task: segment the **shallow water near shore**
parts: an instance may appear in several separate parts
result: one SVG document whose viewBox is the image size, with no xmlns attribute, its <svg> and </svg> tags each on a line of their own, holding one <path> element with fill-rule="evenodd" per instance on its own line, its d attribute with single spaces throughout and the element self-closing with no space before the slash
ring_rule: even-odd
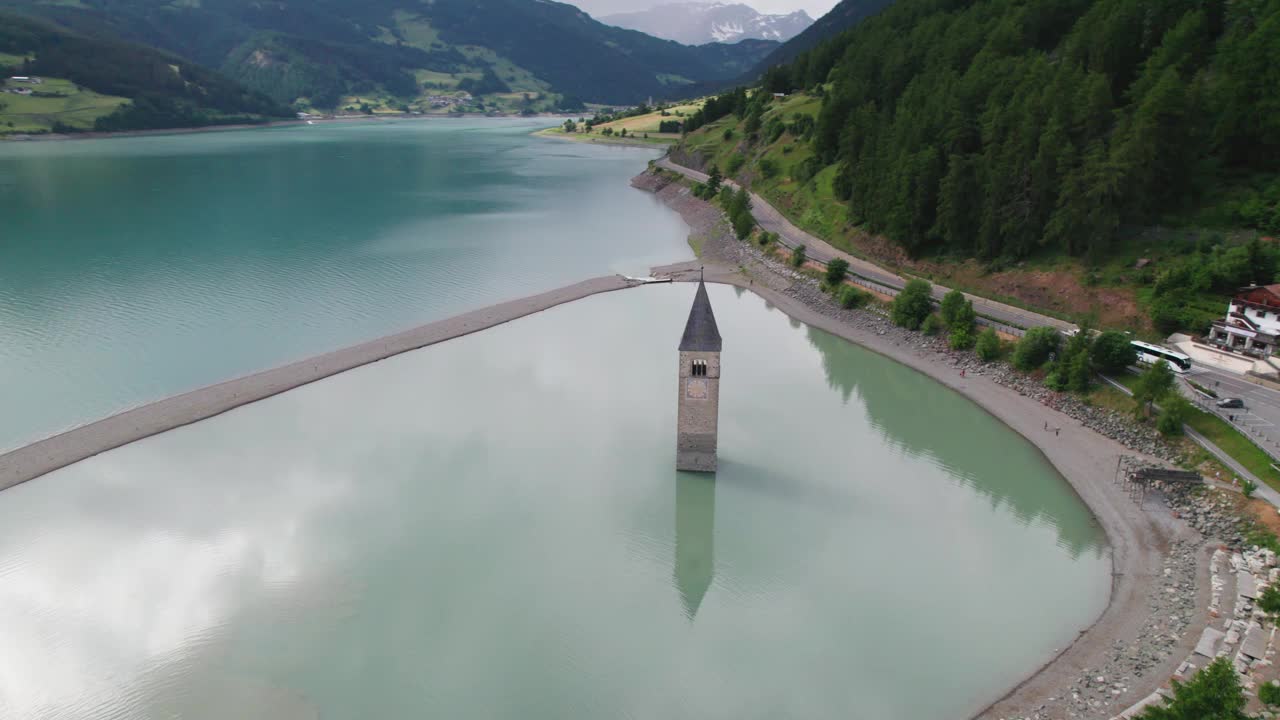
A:
<svg viewBox="0 0 1280 720">
<path fill-rule="evenodd" d="M 0 143 L 0 380 L 6 408 L 0 414 L 0 451 L 136 405 L 481 307 L 609 273 L 644 274 L 650 266 L 692 258 L 682 220 L 652 197 L 627 185 L 657 151 L 598 146 L 529 137 L 545 120 L 469 119 L 343 123 L 198 134 L 41 143 Z"/>
<path fill-rule="evenodd" d="M 709 288 L 724 340 L 719 474 L 713 478 L 674 472 L 676 346 L 694 288 L 682 283 L 601 295 L 356 370 L 91 459 L 3 493 L 0 517 L 0 716 L 19 718 L 319 718 L 386 717 L 958 718 L 978 710 L 1066 644 L 1104 608 L 1109 586 L 1108 548 L 1085 507 L 1033 446 L 964 398 L 899 364 L 789 319 L 753 294 L 721 286 Z"/>
</svg>

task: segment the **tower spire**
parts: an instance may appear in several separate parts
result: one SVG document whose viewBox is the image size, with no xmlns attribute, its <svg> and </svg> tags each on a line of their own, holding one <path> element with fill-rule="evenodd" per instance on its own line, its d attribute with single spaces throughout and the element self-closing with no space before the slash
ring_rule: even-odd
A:
<svg viewBox="0 0 1280 720">
<path fill-rule="evenodd" d="M 680 352 L 720 352 L 723 344 L 705 286 L 705 282 L 701 278 L 679 347 Z"/>
<path fill-rule="evenodd" d="M 679 369 L 680 385 L 678 405 L 676 466 L 678 470 L 701 472 L 715 472 L 717 464 L 719 387 L 721 366 L 720 361 L 722 341 L 701 273 L 700 279 L 679 348 Z"/>
</svg>

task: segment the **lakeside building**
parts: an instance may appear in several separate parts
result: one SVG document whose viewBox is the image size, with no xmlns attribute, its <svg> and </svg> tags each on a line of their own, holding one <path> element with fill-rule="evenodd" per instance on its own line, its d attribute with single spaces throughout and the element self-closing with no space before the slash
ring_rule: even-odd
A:
<svg viewBox="0 0 1280 720">
<path fill-rule="evenodd" d="M 1241 289 L 1230 302 L 1226 316 L 1223 320 L 1214 321 L 1210 330 L 1208 340 L 1212 343 L 1228 350 L 1256 357 L 1267 357 L 1271 355 L 1280 336 L 1280 284 L 1249 286 Z"/>
</svg>

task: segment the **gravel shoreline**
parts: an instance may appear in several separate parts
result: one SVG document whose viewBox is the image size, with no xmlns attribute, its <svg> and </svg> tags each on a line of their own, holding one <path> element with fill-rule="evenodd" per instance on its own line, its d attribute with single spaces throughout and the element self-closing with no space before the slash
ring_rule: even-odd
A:
<svg viewBox="0 0 1280 720">
<path fill-rule="evenodd" d="M 999 365 L 984 363 L 969 353 L 951 352 L 942 341 L 898 328 L 879 312 L 841 309 L 811 280 L 732 236 L 719 209 L 692 196 L 687 188 L 666 178 L 647 173 L 633 180 L 633 186 L 653 193 L 682 215 L 691 228 L 691 242 L 701 250 L 699 261 L 654 269 L 678 280 L 696 279 L 696 267 L 705 265 L 707 279 L 751 289 L 790 316 L 893 359 L 968 397 L 1036 446 L 1083 499 L 1109 539 L 1112 564 L 1111 601 L 1093 624 L 1082 629 L 1072 645 L 1045 658 L 1041 666 L 1027 668 L 1027 677 L 976 715 L 981 718 L 1111 718 L 1164 685 L 1193 647 L 1201 630 L 1209 623 L 1208 550 L 1201 535 L 1173 515 L 1160 497 L 1148 497 L 1142 509 L 1113 480 L 1119 457 L 1132 456 L 1150 464 L 1161 464 L 1171 456 L 1164 444 L 1144 430 L 1047 389 Z"/>
</svg>

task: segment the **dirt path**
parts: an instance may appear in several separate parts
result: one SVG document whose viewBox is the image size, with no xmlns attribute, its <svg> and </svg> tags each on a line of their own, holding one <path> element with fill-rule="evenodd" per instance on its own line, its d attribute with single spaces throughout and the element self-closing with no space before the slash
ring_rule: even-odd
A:
<svg viewBox="0 0 1280 720">
<path fill-rule="evenodd" d="M 123 445 L 210 417 L 363 365 L 416 349 L 499 325 L 552 307 L 600 293 L 614 291 L 639 285 L 620 276 L 607 276 L 588 280 L 540 294 L 495 305 L 395 334 L 151 403 L 69 431 L 0 455 L 0 491 L 52 471 Z"/>
</svg>

